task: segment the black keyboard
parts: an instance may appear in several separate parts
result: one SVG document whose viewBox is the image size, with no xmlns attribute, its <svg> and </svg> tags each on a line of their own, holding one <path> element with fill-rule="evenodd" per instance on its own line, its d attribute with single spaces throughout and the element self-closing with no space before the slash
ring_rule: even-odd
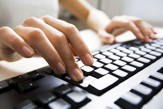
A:
<svg viewBox="0 0 163 109">
<path fill-rule="evenodd" d="M 107 45 L 97 50 L 92 52 L 93 57 L 95 62 L 92 66 L 85 66 L 78 57 L 75 57 L 76 60 L 84 74 L 84 79 L 79 82 L 75 82 L 71 79 L 67 73 L 59 75 L 55 74 L 49 66 L 44 67 L 27 73 L 22 75 L 5 80 L 0 82 L 0 108 L 3 109 L 74 109 L 81 108 L 85 109 L 89 108 L 98 108 L 119 109 L 123 108 L 128 109 L 136 109 L 143 108 L 144 104 L 146 104 L 157 94 L 162 90 L 163 84 L 163 69 L 162 65 L 163 61 L 163 39 L 160 38 L 156 40 L 151 40 L 151 43 L 145 43 L 139 40 L 135 40 L 124 43 L 120 43 L 112 45 Z"/>
</svg>

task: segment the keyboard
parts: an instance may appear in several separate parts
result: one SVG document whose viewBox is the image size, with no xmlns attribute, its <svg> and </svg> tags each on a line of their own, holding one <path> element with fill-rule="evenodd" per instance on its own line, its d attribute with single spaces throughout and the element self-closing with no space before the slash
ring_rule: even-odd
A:
<svg viewBox="0 0 163 109">
<path fill-rule="evenodd" d="M 92 52 L 94 59 L 94 64 L 91 66 L 85 66 L 79 58 L 75 57 L 78 64 L 84 74 L 84 79 L 79 82 L 74 82 L 69 76 L 66 72 L 64 74 L 58 75 L 48 66 L 43 67 L 12 78 L 6 80 L 0 81 L 0 108 L 3 109 L 79 109 L 77 108 L 86 109 L 140 109 L 138 108 L 147 109 L 162 109 L 163 105 L 161 100 L 163 100 L 163 56 L 163 38 L 158 38 L 157 40 L 153 40 L 149 43 L 145 43 L 139 40 L 134 40 L 127 42 L 123 43 L 119 43 L 112 45 L 106 45 Z"/>
</svg>

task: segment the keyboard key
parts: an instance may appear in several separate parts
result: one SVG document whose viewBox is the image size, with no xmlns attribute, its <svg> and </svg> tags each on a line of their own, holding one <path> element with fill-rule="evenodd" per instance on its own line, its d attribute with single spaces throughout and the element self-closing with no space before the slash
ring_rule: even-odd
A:
<svg viewBox="0 0 163 109">
<path fill-rule="evenodd" d="M 154 50 L 156 49 L 156 47 L 148 45 L 148 46 L 145 47 L 152 50 Z"/>
<path fill-rule="evenodd" d="M 131 62 L 135 59 L 127 57 L 122 57 L 124 58 L 120 59 L 126 62 Z"/>
<path fill-rule="evenodd" d="M 126 65 L 126 62 L 124 62 L 120 60 L 117 60 L 113 62 L 115 64 L 119 66 L 123 66 Z"/>
<path fill-rule="evenodd" d="M 96 78 L 92 76 L 86 76 L 86 78 L 85 76 L 82 82 L 83 83 L 78 84 L 81 86 L 85 88 L 89 86 L 88 85 L 93 81 L 97 79 Z"/>
<path fill-rule="evenodd" d="M 155 80 L 151 78 L 148 78 L 142 81 L 142 83 L 144 83 L 155 88 L 159 87 L 161 83 L 160 82 Z"/>
<path fill-rule="evenodd" d="M 121 52 L 119 50 L 115 49 L 111 49 L 110 52 L 115 53 Z"/>
<path fill-rule="evenodd" d="M 97 67 L 95 68 L 99 68 L 103 66 L 105 64 L 103 64 L 99 62 L 94 62 L 92 66 Z"/>
<path fill-rule="evenodd" d="M 108 74 L 104 76 L 91 82 L 88 87 L 88 90 L 97 95 L 99 95 L 106 91 L 107 91 L 107 89 L 120 79 L 118 79 L 118 78 L 109 74 Z"/>
<path fill-rule="evenodd" d="M 81 92 L 80 92 L 76 90 L 74 91 L 73 91 L 69 93 L 68 93 L 64 99 L 71 104 L 72 108 L 77 109 L 75 108 L 79 108 L 88 103 L 90 100 L 86 95 Z"/>
<path fill-rule="evenodd" d="M 102 59 L 98 61 L 105 63 L 103 64 L 109 64 L 113 61 L 112 60 L 105 58 Z"/>
<path fill-rule="evenodd" d="M 156 72 L 151 75 L 151 76 L 156 78 L 157 79 L 161 80 L 162 82 L 163 80 L 163 74 L 161 73 Z"/>
<path fill-rule="evenodd" d="M 141 57 L 137 59 L 139 61 L 143 63 L 149 63 L 150 61 L 151 60 Z"/>
<path fill-rule="evenodd" d="M 28 81 L 25 81 L 18 83 L 17 88 L 19 92 L 23 94 L 24 93 L 31 91 L 37 88 L 37 86 L 33 83 L 31 81 L 27 80 Z"/>
<path fill-rule="evenodd" d="M 94 72 L 93 71 L 91 75 L 96 78 L 100 78 L 105 75 L 109 73 L 109 71 L 102 68 L 100 68 L 96 69 Z"/>
<path fill-rule="evenodd" d="M 15 88 L 17 84 L 17 83 L 22 82 L 26 80 L 23 76 L 19 75 L 21 76 L 18 76 L 14 77 L 9 80 L 9 84 L 13 86 L 11 87 L 14 87 Z"/>
<path fill-rule="evenodd" d="M 95 68 L 93 68 L 89 66 L 85 66 L 80 69 L 83 71 L 83 72 L 85 76 L 87 76 L 91 74 L 94 69 Z"/>
<path fill-rule="evenodd" d="M 51 93 L 49 92 L 45 92 L 47 93 L 42 93 L 36 96 L 34 102 L 40 106 L 44 108 L 45 108 L 47 104 L 55 100 L 56 98 L 57 100 L 57 97 Z"/>
<path fill-rule="evenodd" d="M 155 52 L 156 51 L 151 51 L 150 54 L 156 56 L 161 56 L 161 53 Z"/>
<path fill-rule="evenodd" d="M 139 84 L 132 89 L 135 90 L 143 94 L 144 95 L 150 95 L 152 93 L 152 89 L 148 87 L 141 84 Z"/>
<path fill-rule="evenodd" d="M 28 80 L 34 81 L 43 77 L 43 75 L 39 72 L 35 70 L 35 71 L 30 72 L 26 74 L 24 74 L 24 76 L 26 79 L 30 79 Z"/>
<path fill-rule="evenodd" d="M 73 90 L 66 85 L 64 84 L 61 85 L 53 89 L 52 93 L 58 97 L 62 97 L 71 92 Z"/>
<path fill-rule="evenodd" d="M 95 58 L 100 59 L 105 58 L 105 56 L 100 54 L 98 54 L 94 56 Z"/>
<path fill-rule="evenodd" d="M 48 104 L 48 107 L 51 109 L 71 109 L 71 105 L 67 102 L 61 98 L 58 99 Z"/>
<path fill-rule="evenodd" d="M 157 52 L 163 53 L 163 50 L 161 49 L 156 49 Z"/>
<path fill-rule="evenodd" d="M 132 65 L 136 67 L 141 67 L 145 65 L 141 63 L 136 61 L 134 61 L 129 64 Z"/>
<path fill-rule="evenodd" d="M 37 109 L 35 108 L 39 107 L 30 100 L 28 99 L 24 101 L 17 105 L 16 105 L 14 109 Z"/>
<path fill-rule="evenodd" d="M 125 93 L 125 94 L 121 96 L 122 97 L 115 102 L 115 103 L 123 108 L 128 109 L 136 109 L 140 108 L 141 104 L 142 104 L 143 98 L 142 97 L 135 94 L 131 92 L 129 92 Z"/>
<path fill-rule="evenodd" d="M 136 69 L 137 68 L 127 65 L 126 65 L 121 68 L 130 72 L 134 72 Z"/>
<path fill-rule="evenodd" d="M 117 52 L 116 54 L 117 56 L 121 56 L 122 57 L 127 56 L 127 54 L 122 52 Z"/>
<path fill-rule="evenodd" d="M 156 57 L 148 54 L 147 53 L 144 57 L 152 60 L 156 59 Z"/>
<path fill-rule="evenodd" d="M 113 53 L 106 51 L 101 53 L 104 54 L 106 56 L 114 55 L 113 54 Z"/>
<path fill-rule="evenodd" d="M 0 93 L 2 93 L 8 90 L 9 90 L 9 84 L 5 81 L 0 81 Z"/>
<path fill-rule="evenodd" d="M 135 47 L 130 47 L 129 49 L 133 51 L 138 51 L 140 49 Z"/>
<path fill-rule="evenodd" d="M 137 51 L 134 53 L 141 55 L 145 55 L 147 53 L 142 51 L 141 51 Z"/>
<path fill-rule="evenodd" d="M 80 68 L 84 66 L 83 62 L 81 60 L 77 62 Z"/>
<path fill-rule="evenodd" d="M 118 66 L 111 64 L 109 64 L 103 67 L 107 68 L 111 70 L 115 70 L 118 69 Z"/>
<path fill-rule="evenodd" d="M 151 50 L 146 48 L 141 48 L 142 51 L 147 52 L 151 52 Z"/>
<path fill-rule="evenodd" d="M 47 67 L 49 68 L 45 68 L 44 71 L 46 73 L 52 75 L 54 73 L 52 69 L 50 68 L 52 67 Z"/>
<path fill-rule="evenodd" d="M 109 58 L 113 60 L 119 60 L 121 58 L 118 56 L 114 55 L 110 55 Z"/>
<path fill-rule="evenodd" d="M 128 56 L 132 58 L 137 59 L 141 56 L 133 53 L 130 54 Z"/>
<path fill-rule="evenodd" d="M 124 49 L 122 52 L 129 54 L 134 52 L 132 51 L 127 49 Z"/>
<path fill-rule="evenodd" d="M 124 77 L 128 75 L 129 74 L 123 71 L 118 69 L 119 70 L 117 70 L 113 72 L 112 73 L 119 76 L 120 77 Z"/>
</svg>

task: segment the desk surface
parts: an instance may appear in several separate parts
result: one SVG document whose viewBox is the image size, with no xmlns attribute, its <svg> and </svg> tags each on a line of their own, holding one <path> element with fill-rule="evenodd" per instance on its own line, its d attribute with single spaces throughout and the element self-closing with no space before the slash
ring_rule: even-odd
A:
<svg viewBox="0 0 163 109">
<path fill-rule="evenodd" d="M 33 70 L 38 69 L 40 68 L 48 65 L 46 61 L 42 58 L 34 57 L 35 58 L 30 58 L 28 59 L 24 58 L 18 61 L 14 62 L 9 62 L 1 61 L 0 64 L 0 81 L 3 80 L 16 76 L 21 74 L 26 73 Z M 90 30 L 84 30 L 80 32 L 82 33 L 81 34 L 83 39 L 88 46 L 91 51 L 94 50 L 95 50 L 103 45 L 96 33 Z M 116 41 L 119 42 L 124 42 L 126 41 L 135 39 L 135 37 L 132 33 L 128 31 L 128 32 L 125 33 L 121 35 L 116 37 Z M 163 37 L 163 28 L 155 28 L 155 30 L 157 33 L 156 37 Z"/>
</svg>

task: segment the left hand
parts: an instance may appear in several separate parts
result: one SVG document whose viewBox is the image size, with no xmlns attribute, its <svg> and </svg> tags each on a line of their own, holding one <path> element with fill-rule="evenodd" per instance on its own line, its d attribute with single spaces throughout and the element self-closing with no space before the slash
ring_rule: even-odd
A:
<svg viewBox="0 0 163 109">
<path fill-rule="evenodd" d="M 128 30 L 130 30 L 138 39 L 143 40 L 143 41 L 148 43 L 149 41 L 150 43 L 150 39 L 154 39 L 152 40 L 158 39 L 155 36 L 156 32 L 154 31 L 152 26 L 146 22 L 142 20 L 141 19 L 136 17 L 128 16 L 122 15 L 124 16 L 117 16 L 113 17 L 108 25 L 104 28 L 100 30 L 99 30 L 98 34 L 100 37 L 102 41 L 103 42 L 109 44 L 113 44 L 115 41 L 115 37 L 120 34 Z M 120 31 L 122 32 L 115 34 L 117 35 L 113 34 L 112 34 L 115 29 L 119 28 L 124 28 L 126 29 L 122 29 L 125 31 Z"/>
</svg>

